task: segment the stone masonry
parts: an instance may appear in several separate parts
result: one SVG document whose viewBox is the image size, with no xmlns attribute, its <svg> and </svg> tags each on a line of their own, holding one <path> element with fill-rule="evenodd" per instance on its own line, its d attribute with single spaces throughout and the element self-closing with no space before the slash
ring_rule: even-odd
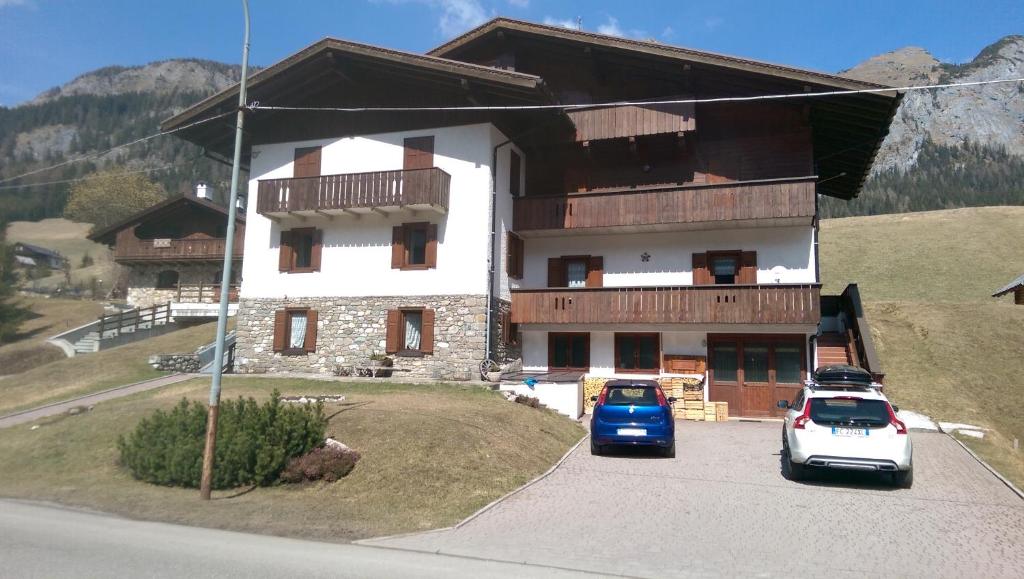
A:
<svg viewBox="0 0 1024 579">
<path fill-rule="evenodd" d="M 177 289 L 159 289 L 155 287 L 159 273 L 165 270 L 176 270 L 179 274 L 179 286 L 197 286 L 201 283 L 205 285 L 219 284 L 220 280 L 217 274 L 221 270 L 220 263 L 205 262 L 185 265 L 155 264 L 149 265 L 135 264 L 128 266 L 129 272 L 128 290 L 127 297 L 128 304 L 134 307 L 144 308 L 172 301 L 177 301 L 178 293 Z"/>
<path fill-rule="evenodd" d="M 477 377 L 479 365 L 485 355 L 486 295 L 439 295 L 425 296 L 328 297 L 288 299 L 262 299 L 242 298 L 237 319 L 236 373 L 303 372 L 332 373 L 336 367 L 350 365 L 366 360 L 374 353 L 385 354 L 387 310 L 422 307 L 435 310 L 434 353 L 416 357 L 391 355 L 394 362 L 394 378 L 400 380 L 403 376 L 440 379 L 450 379 L 454 377 Z M 318 312 L 316 352 L 298 355 L 286 355 L 273 351 L 274 317 L 276 311 L 288 307 L 307 307 Z"/>
</svg>

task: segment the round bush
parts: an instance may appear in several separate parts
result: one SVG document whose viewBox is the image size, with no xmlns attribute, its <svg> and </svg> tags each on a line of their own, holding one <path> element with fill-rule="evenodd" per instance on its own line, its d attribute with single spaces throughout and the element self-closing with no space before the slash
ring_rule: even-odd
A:
<svg viewBox="0 0 1024 579">
<path fill-rule="evenodd" d="M 322 405 L 293 405 L 280 403 L 279 393 L 275 390 L 270 400 L 260 405 L 253 398 L 222 401 L 219 413 L 213 488 L 224 489 L 247 485 L 265 486 L 275 483 L 290 459 L 307 453 L 323 442 L 327 420 L 324 415 Z M 203 448 L 207 421 L 207 407 L 201 402 L 183 400 L 170 411 L 158 410 L 140 422 L 132 433 L 119 437 L 120 463 L 137 479 L 162 485 L 198 488 L 201 476 Z"/>
</svg>

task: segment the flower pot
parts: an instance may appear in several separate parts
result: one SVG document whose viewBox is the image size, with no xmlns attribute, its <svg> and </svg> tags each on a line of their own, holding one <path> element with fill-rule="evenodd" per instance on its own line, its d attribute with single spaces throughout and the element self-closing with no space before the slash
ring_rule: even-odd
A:
<svg viewBox="0 0 1024 579">
<path fill-rule="evenodd" d="M 487 380 L 491 382 L 500 382 L 502 373 L 499 371 L 492 371 L 486 373 Z"/>
</svg>

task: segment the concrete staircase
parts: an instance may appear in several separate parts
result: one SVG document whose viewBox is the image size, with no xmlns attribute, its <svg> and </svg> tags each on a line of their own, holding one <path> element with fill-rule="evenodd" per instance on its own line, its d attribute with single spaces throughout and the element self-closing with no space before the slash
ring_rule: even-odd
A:
<svg viewBox="0 0 1024 579">
<path fill-rule="evenodd" d="M 161 304 L 150 308 L 129 310 L 115 314 L 105 316 L 91 323 L 49 338 L 48 342 L 61 348 L 69 358 L 76 355 L 94 353 L 107 348 L 156 336 L 178 328 L 170 314 L 170 304 Z"/>
<path fill-rule="evenodd" d="M 837 332 L 827 332 L 818 336 L 817 340 L 818 366 L 824 366 L 842 364 L 853 364 L 850 354 L 850 345 L 846 336 Z"/>
</svg>

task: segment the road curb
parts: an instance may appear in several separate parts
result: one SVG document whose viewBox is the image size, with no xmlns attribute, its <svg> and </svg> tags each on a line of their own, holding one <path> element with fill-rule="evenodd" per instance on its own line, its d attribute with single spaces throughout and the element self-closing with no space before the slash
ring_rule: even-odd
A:
<svg viewBox="0 0 1024 579">
<path fill-rule="evenodd" d="M 954 441 L 974 458 L 979 463 L 1005 485 L 1021 499 L 1024 500 L 1024 491 L 1018 488 L 979 456 L 965 444 L 950 433 L 940 430 Z"/>
<path fill-rule="evenodd" d="M 457 530 L 504 501 L 521 492 L 531 487 L 549 476 L 567 460 L 569 456 L 575 452 L 583 442 L 589 439 L 590 435 L 589 432 L 574 445 L 551 467 L 545 472 L 516 489 L 498 498 L 455 525 L 452 529 Z"/>
<path fill-rule="evenodd" d="M 119 386 L 69 399 L 55 402 L 5 415 L 0 416 L 0 421 L 49 408 L 79 401 L 96 396 L 129 388 L 145 385 L 149 383 L 174 377 L 181 377 L 183 380 L 194 376 L 190 374 L 175 373 L 125 385 Z"/>
</svg>

